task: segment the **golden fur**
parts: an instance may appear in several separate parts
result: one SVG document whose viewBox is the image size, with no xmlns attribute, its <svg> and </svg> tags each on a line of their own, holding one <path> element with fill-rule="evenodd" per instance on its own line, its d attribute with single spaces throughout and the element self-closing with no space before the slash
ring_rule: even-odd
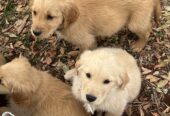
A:
<svg viewBox="0 0 170 116">
<path fill-rule="evenodd" d="M 4 64 L 5 64 L 5 61 L 6 63 L 4 56 L 3 58 L 3 54 L 0 53 L 0 66 Z M 2 115 L 2 113 L 9 110 L 7 107 L 0 107 L 0 115 Z M 7 91 L 3 89 L 1 89 L 2 87 L 0 84 L 0 94 L 3 93 L 3 94 L 7 93 Z"/>
<path fill-rule="evenodd" d="M 141 84 L 141 74 L 136 62 L 134 58 L 129 54 L 125 51 L 121 49 L 111 48 L 101 48 L 91 51 L 86 51 L 81 55 L 79 60 L 76 64 L 76 68 L 69 71 L 65 74 L 65 79 L 69 79 L 73 78 L 73 85 L 72 90 L 75 97 L 84 103 L 87 110 L 88 111 L 90 111 L 88 105 L 90 105 L 91 106 L 93 110 L 103 111 L 107 111 L 107 116 L 121 116 L 128 102 L 130 102 L 134 100 L 137 96 L 140 90 Z M 88 101 L 87 95 L 91 95 L 96 97 L 96 100 L 92 102 Z"/>
<path fill-rule="evenodd" d="M 151 31 L 151 17 L 153 12 L 157 23 L 159 22 L 160 12 L 160 0 L 32 0 L 31 6 L 32 10 L 32 18 L 33 24 L 31 29 L 34 36 L 33 31 L 42 33 L 38 37 L 45 38 L 49 38 L 57 29 L 63 35 L 66 40 L 78 46 L 83 49 L 90 49 L 96 47 L 96 43 L 95 36 L 110 36 L 121 30 L 122 27 L 127 26 L 129 30 L 135 33 L 139 36 L 139 40 L 132 44 L 132 48 L 136 51 L 140 51 L 145 45 L 147 41 Z"/>
<path fill-rule="evenodd" d="M 1 86 L 8 89 L 9 90 L 10 100 L 10 111 L 16 115 L 17 116 L 88 116 L 88 115 L 79 102 L 75 100 L 71 92 L 70 87 L 63 83 L 59 80 L 53 77 L 46 72 L 43 72 L 36 69 L 30 65 L 26 58 L 18 58 L 9 63 L 6 64 L 0 67 L 0 74 Z"/>
</svg>

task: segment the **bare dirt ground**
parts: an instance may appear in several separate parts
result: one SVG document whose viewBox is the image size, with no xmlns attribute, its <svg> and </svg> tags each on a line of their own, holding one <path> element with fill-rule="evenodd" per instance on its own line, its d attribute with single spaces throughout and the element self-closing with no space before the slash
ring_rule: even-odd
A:
<svg viewBox="0 0 170 116">
<path fill-rule="evenodd" d="M 120 32 L 112 37 L 107 39 L 102 40 L 98 42 L 99 47 L 104 46 L 116 47 L 120 47 L 125 49 L 135 57 L 138 63 L 141 68 L 143 81 L 142 84 L 142 88 L 139 96 L 134 102 L 129 104 L 127 108 L 128 112 L 127 115 L 138 116 L 170 116 L 170 0 L 161 0 L 162 7 L 162 11 L 161 24 L 157 29 L 153 22 L 153 30 L 151 34 L 150 39 L 146 46 L 144 50 L 139 53 L 134 53 L 129 47 L 129 43 L 135 39 L 136 37 L 127 30 L 125 29 Z M 0 50 L 4 55 L 7 61 L 10 61 L 21 54 L 27 57 L 34 66 L 41 70 L 50 71 L 48 72 L 65 82 L 63 78 L 64 73 L 71 68 L 74 67 L 75 61 L 79 53 L 78 49 L 65 41 L 56 37 L 53 37 L 48 40 L 36 40 L 31 36 L 30 31 L 31 19 L 31 15 L 27 0 L 0 0 Z"/>
</svg>

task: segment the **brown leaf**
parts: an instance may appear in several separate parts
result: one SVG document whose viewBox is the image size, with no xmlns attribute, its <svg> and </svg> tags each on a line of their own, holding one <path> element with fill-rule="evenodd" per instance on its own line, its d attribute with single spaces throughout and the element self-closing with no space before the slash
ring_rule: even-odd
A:
<svg viewBox="0 0 170 116">
<path fill-rule="evenodd" d="M 19 47 L 23 44 L 21 41 L 17 41 L 14 45 L 14 47 L 18 48 Z"/>
<path fill-rule="evenodd" d="M 51 49 L 47 52 L 45 52 L 45 55 L 52 58 L 53 56 L 54 58 L 56 54 L 57 54 L 55 49 Z"/>
<path fill-rule="evenodd" d="M 70 61 L 69 59 L 68 64 L 69 68 L 70 67 L 74 65 L 75 63 L 75 61 L 73 60 Z"/>
<path fill-rule="evenodd" d="M 142 106 L 139 107 L 140 116 L 144 116 L 144 112 L 142 108 Z"/>
<path fill-rule="evenodd" d="M 153 71 L 150 71 L 152 70 L 142 67 L 142 74 L 145 74 L 143 75 L 148 74 Z"/>
<path fill-rule="evenodd" d="M 79 52 L 80 51 L 72 51 L 67 54 L 69 55 L 73 57 L 74 57 L 78 56 Z"/>
<path fill-rule="evenodd" d="M 23 6 L 22 5 L 18 5 L 16 9 L 17 12 L 19 12 L 23 11 Z"/>
<path fill-rule="evenodd" d="M 9 37 L 13 38 L 18 37 L 13 33 L 8 33 L 6 34 L 10 36 Z"/>
<path fill-rule="evenodd" d="M 23 20 L 21 24 L 17 30 L 17 34 L 20 34 L 22 31 L 26 24 L 26 22 L 29 17 L 29 15 L 26 15 Z"/>
<path fill-rule="evenodd" d="M 167 107 L 163 112 L 164 113 L 169 113 L 170 111 L 170 107 Z M 170 106 L 170 104 L 168 105 Z M 169 99 L 170 99 L 170 98 L 169 97 Z M 170 101 L 169 100 L 169 102 L 170 102 Z"/>
<path fill-rule="evenodd" d="M 43 62 L 44 64 L 48 64 L 48 65 L 52 63 L 52 59 L 50 57 L 46 57 L 46 58 Z"/>
<path fill-rule="evenodd" d="M 170 106 L 170 94 L 169 96 L 168 94 L 164 96 L 164 101 L 166 104 Z"/>
<path fill-rule="evenodd" d="M 64 71 L 66 73 L 69 69 L 69 67 L 65 64 L 61 62 L 58 62 L 57 64 L 57 68 L 58 67 Z"/>
<path fill-rule="evenodd" d="M 65 52 L 65 49 L 62 47 L 60 48 L 60 52 L 63 56 Z"/>
<path fill-rule="evenodd" d="M 148 79 L 151 83 L 156 82 L 159 80 L 161 80 L 157 77 L 152 75 L 148 75 L 147 74 L 146 79 Z"/>
<path fill-rule="evenodd" d="M 154 112 L 155 113 L 151 112 L 153 116 L 160 116 L 158 113 Z"/>
<path fill-rule="evenodd" d="M 152 106 L 151 103 L 149 103 L 145 105 L 144 104 L 143 108 L 145 111 Z"/>
<path fill-rule="evenodd" d="M 157 88 L 162 88 L 166 86 L 168 84 L 168 80 L 162 80 L 160 81 L 159 81 L 157 85 L 159 87 Z"/>
<path fill-rule="evenodd" d="M 168 58 L 163 61 L 162 61 L 153 68 L 155 69 L 159 68 L 164 67 L 170 63 L 170 56 L 168 56 Z"/>
</svg>

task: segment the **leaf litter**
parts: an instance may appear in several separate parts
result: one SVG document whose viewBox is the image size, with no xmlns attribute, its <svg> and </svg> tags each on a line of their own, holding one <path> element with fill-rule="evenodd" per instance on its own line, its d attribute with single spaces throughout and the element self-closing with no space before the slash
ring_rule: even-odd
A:
<svg viewBox="0 0 170 116">
<path fill-rule="evenodd" d="M 139 53 L 135 53 L 130 49 L 129 44 L 136 36 L 135 36 L 126 29 L 124 29 L 115 35 L 109 38 L 105 39 L 101 39 L 98 43 L 99 47 L 105 46 L 116 47 L 120 47 L 125 49 L 135 57 L 138 63 L 141 68 L 142 76 L 142 86 L 141 91 L 138 98 L 128 105 L 127 109 L 125 114 L 129 116 L 131 115 L 136 116 L 170 116 L 170 0 L 161 0 L 162 4 L 162 11 L 161 24 L 157 29 L 153 22 L 153 30 L 151 34 L 150 39 L 147 44 L 144 50 Z M 21 54 L 29 59 L 32 64 L 38 69 L 46 71 L 65 82 L 63 76 L 65 72 L 74 67 L 76 60 L 80 53 L 77 47 L 73 46 L 59 37 L 54 36 L 46 40 L 40 40 L 35 38 L 31 36 L 30 30 L 31 22 L 31 15 L 27 0 L 1 0 L 0 5 L 0 50 L 4 55 L 7 61 L 10 61 Z"/>
</svg>

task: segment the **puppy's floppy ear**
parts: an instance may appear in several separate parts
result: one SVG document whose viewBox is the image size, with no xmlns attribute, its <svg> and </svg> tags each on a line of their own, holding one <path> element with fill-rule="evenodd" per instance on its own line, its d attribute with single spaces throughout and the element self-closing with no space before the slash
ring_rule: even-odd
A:
<svg viewBox="0 0 170 116">
<path fill-rule="evenodd" d="M 75 62 L 75 67 L 77 70 L 80 66 L 80 60 L 77 60 L 76 64 Z"/>
<path fill-rule="evenodd" d="M 70 3 L 67 5 L 66 6 L 63 12 L 64 22 L 64 28 L 66 28 L 76 21 L 78 19 L 79 15 L 79 11 L 77 7 L 77 6 L 72 3 Z"/>
<path fill-rule="evenodd" d="M 128 82 L 129 82 L 129 78 L 127 73 L 126 72 L 122 74 L 121 74 L 118 79 L 118 85 L 120 89 L 124 89 Z"/>
<path fill-rule="evenodd" d="M 80 66 L 80 61 L 78 60 L 75 65 L 75 68 L 68 71 L 66 73 L 64 76 L 65 79 L 68 80 L 72 80 L 73 78 L 74 77 L 78 75 L 78 69 Z"/>
</svg>

